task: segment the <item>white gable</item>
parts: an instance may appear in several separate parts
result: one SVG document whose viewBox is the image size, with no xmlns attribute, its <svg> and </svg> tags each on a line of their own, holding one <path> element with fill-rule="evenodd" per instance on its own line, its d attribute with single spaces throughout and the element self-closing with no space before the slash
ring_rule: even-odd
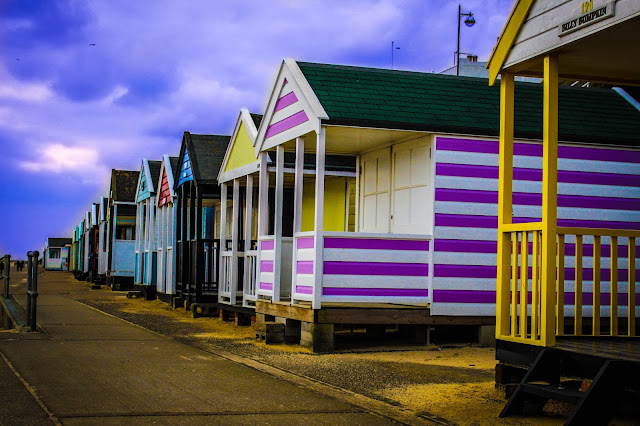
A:
<svg viewBox="0 0 640 426">
<path fill-rule="evenodd" d="M 262 151 L 269 149 L 312 131 L 319 132 L 320 128 L 320 120 L 329 118 L 295 61 L 286 58 L 280 69 L 266 109 L 264 117 L 259 129 L 255 144 L 257 154 Z"/>
</svg>

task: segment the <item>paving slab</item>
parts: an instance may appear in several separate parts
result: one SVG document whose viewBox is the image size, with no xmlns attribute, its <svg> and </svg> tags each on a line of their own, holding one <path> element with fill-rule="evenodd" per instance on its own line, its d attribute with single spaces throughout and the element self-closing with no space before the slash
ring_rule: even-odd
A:
<svg viewBox="0 0 640 426">
<path fill-rule="evenodd" d="M 156 424 L 160 423 L 185 424 L 223 423 L 244 424 L 254 423 L 279 424 L 303 423 L 316 424 L 392 424 L 391 420 L 369 413 L 353 405 L 255 369 L 164 337 L 59 295 L 43 295 L 38 307 L 38 322 L 45 333 L 28 333 L 39 338 L 16 338 L 0 339 L 0 350 L 38 396 L 50 412 L 64 424 Z"/>
</svg>

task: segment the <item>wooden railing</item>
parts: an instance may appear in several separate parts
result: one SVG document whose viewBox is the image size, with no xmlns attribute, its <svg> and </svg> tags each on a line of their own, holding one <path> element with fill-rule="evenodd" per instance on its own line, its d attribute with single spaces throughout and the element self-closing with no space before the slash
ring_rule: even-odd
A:
<svg viewBox="0 0 640 426">
<path fill-rule="evenodd" d="M 257 283 L 258 263 L 257 265 L 258 251 L 256 250 L 250 250 L 245 252 L 245 273 L 248 274 L 246 284 L 244 287 L 244 301 L 245 305 L 254 304 L 257 298 Z"/>
<path fill-rule="evenodd" d="M 505 276 L 503 282 L 499 279 L 497 285 L 497 293 L 510 296 L 497 306 L 499 317 L 509 318 L 508 328 L 498 326 L 497 335 L 499 339 L 535 345 L 553 345 L 556 336 L 546 336 L 543 321 L 552 321 L 555 325 L 555 335 L 636 336 L 636 271 L 635 238 L 640 238 L 640 231 L 626 230 L 556 227 L 556 279 L 548 283 L 543 283 L 541 271 L 547 260 L 542 257 L 543 228 L 541 223 L 504 224 L 502 233 L 509 235 L 510 245 L 504 244 L 503 249 L 510 253 L 511 265 L 511 277 Z M 555 304 L 545 304 L 549 292 L 555 293 Z M 626 262 L 625 277 L 619 276 L 619 267 Z M 619 316 L 626 317 L 626 321 L 620 322 Z M 603 246 L 603 239 L 610 244 Z"/>
<path fill-rule="evenodd" d="M 221 270 L 220 283 L 220 294 L 227 297 L 231 297 L 232 287 L 232 250 L 221 251 L 221 262 L 220 266 Z"/>
</svg>

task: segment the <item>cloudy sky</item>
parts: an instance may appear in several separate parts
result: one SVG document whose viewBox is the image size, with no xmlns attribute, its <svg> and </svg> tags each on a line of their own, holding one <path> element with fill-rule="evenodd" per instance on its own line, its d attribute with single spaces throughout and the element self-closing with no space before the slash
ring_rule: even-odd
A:
<svg viewBox="0 0 640 426">
<path fill-rule="evenodd" d="M 439 0 L 166 0 L 1 0 L 0 11 L 0 252 L 24 258 L 27 250 L 41 249 L 47 237 L 69 236 L 91 203 L 108 192 L 108 181 L 111 168 L 139 170 L 141 158 L 160 159 L 162 154 L 178 155 L 183 131 L 229 135 L 241 106 L 258 113 L 263 112 L 279 63 L 286 57 L 308 61 L 390 68 L 392 40 L 396 42 L 394 68 L 430 72 L 452 67 L 456 41 L 458 2 Z M 487 60 L 515 1 L 511 0 L 465 0 L 462 11 L 472 11 L 477 22 L 473 28 L 462 27 L 461 51 L 477 54 L 480 60 Z"/>
</svg>

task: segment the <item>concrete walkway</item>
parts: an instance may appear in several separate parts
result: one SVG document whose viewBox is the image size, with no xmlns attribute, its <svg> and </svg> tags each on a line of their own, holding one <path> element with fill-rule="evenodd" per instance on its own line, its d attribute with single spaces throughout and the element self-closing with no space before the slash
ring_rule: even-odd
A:
<svg viewBox="0 0 640 426">
<path fill-rule="evenodd" d="M 0 391 L 0 423 L 5 424 L 164 424 L 366 424 L 392 424 L 392 421 L 326 395 L 303 387 L 246 366 L 177 342 L 101 312 L 61 295 L 43 294 L 38 299 L 38 322 L 43 332 L 21 334 L 9 331 L 0 333 L 0 379 L 3 385 Z"/>
</svg>

